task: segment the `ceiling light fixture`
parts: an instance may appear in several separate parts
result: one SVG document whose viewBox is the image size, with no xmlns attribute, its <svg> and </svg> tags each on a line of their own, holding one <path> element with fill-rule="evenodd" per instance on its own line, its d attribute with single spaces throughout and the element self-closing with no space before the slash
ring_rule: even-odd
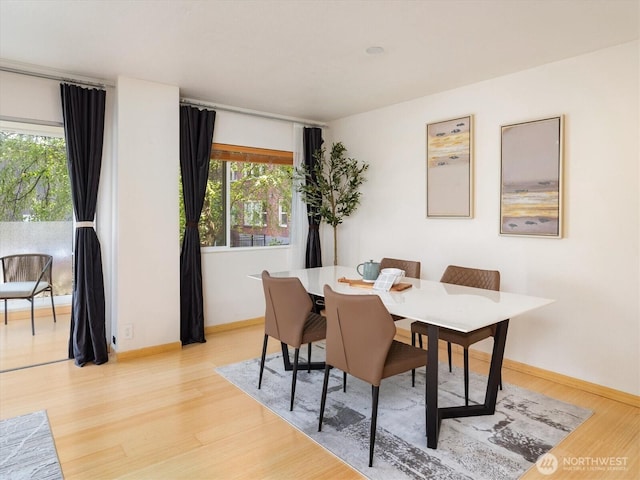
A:
<svg viewBox="0 0 640 480">
<path fill-rule="evenodd" d="M 371 46 L 366 49 L 366 53 L 370 55 L 379 55 L 384 53 L 384 48 L 379 46 Z"/>
</svg>

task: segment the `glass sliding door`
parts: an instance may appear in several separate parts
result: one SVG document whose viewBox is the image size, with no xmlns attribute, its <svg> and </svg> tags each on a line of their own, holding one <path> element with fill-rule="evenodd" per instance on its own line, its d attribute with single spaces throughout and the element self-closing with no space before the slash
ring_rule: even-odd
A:
<svg viewBox="0 0 640 480">
<path fill-rule="evenodd" d="M 30 303 L 25 300 L 9 300 L 9 320 L 6 326 L 2 323 L 0 370 L 4 370 L 66 358 L 69 329 L 68 313 L 72 284 L 72 260 L 73 212 L 65 149 L 64 133 L 62 125 L 43 125 L 11 121 L 0 121 L 0 256 L 22 253 L 45 253 L 53 256 L 52 278 L 58 322 L 54 325 L 49 298 L 37 298 L 35 303 L 36 315 L 36 335 L 33 339 L 18 340 L 26 334 L 30 337 Z M 4 318 L 4 304 L 2 314 Z"/>
</svg>

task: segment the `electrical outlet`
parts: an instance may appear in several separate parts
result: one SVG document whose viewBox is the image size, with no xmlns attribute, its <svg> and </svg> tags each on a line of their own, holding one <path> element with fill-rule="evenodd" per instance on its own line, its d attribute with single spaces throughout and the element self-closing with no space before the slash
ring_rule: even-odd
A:
<svg viewBox="0 0 640 480">
<path fill-rule="evenodd" d="M 133 337 L 133 326 L 132 324 L 128 324 L 123 326 L 123 335 L 124 339 L 132 339 Z"/>
</svg>

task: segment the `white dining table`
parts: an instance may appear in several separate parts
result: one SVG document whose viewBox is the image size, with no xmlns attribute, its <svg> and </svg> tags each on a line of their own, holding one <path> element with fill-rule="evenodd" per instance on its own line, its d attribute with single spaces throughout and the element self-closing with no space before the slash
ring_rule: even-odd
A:
<svg viewBox="0 0 640 480">
<path fill-rule="evenodd" d="M 412 320 L 422 321 L 428 325 L 427 366 L 427 385 L 437 387 L 427 389 L 426 407 L 427 411 L 427 447 L 436 449 L 440 424 L 443 419 L 469 416 L 494 415 L 509 320 L 538 308 L 548 305 L 555 300 L 533 296 L 461 286 L 432 281 L 405 277 L 400 282 L 412 284 L 410 288 L 400 291 L 383 291 L 353 286 L 339 279 L 361 279 L 355 268 L 341 266 L 320 267 L 269 273 L 276 277 L 298 277 L 309 294 L 322 297 L 324 285 L 328 285 L 337 293 L 352 294 L 379 295 L 390 313 Z M 467 333 L 491 325 L 497 325 L 484 404 L 438 408 L 438 350 L 439 328 L 445 328 Z M 252 274 L 250 278 L 261 279 L 261 274 Z"/>
</svg>

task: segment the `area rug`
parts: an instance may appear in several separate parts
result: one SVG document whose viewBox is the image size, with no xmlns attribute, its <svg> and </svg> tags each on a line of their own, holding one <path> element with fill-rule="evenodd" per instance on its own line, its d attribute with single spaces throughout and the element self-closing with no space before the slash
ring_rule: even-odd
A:
<svg viewBox="0 0 640 480">
<path fill-rule="evenodd" d="M 373 467 L 368 467 L 368 457 L 371 404 L 371 386 L 353 377 L 348 378 L 346 394 L 342 390 L 342 372 L 337 370 L 331 372 L 322 432 L 317 432 L 323 375 L 323 370 L 298 372 L 294 410 L 289 412 L 291 373 L 284 371 L 282 357 L 279 353 L 267 356 L 262 388 L 258 391 L 259 358 L 217 368 L 216 372 L 277 414 L 299 430 L 367 477 L 380 480 L 421 478 L 486 480 L 517 479 L 536 463 L 538 458 L 560 442 L 591 415 L 591 411 L 516 386 L 505 384 L 499 394 L 495 415 L 442 420 L 437 450 L 426 448 L 424 403 L 425 399 L 425 368 L 417 371 L 415 388 L 411 388 L 411 372 L 386 379 L 381 382 L 374 460 Z M 446 365 L 441 362 L 439 373 L 439 407 L 464 405 L 463 371 L 457 367 L 450 373 Z M 470 372 L 470 404 L 483 401 L 487 377 Z M 314 361 L 325 359 L 323 345 L 314 346 L 312 356 Z"/>
<path fill-rule="evenodd" d="M 48 419 L 46 411 L 40 411 L 0 421 L 0 478 L 10 480 L 21 480 L 25 479 L 50 480 L 64 479 L 62 473 Z"/>
</svg>

